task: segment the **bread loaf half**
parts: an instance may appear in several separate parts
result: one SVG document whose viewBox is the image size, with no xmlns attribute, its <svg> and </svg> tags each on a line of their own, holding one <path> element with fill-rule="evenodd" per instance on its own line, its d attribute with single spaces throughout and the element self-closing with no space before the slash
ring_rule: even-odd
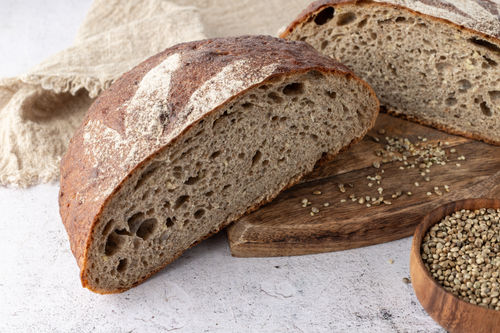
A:
<svg viewBox="0 0 500 333">
<path fill-rule="evenodd" d="M 386 2 L 334 0 L 330 1 L 318 1 L 310 5 L 286 30 L 281 36 L 288 39 L 306 41 L 320 51 L 339 60 L 372 85 L 382 103 L 389 111 L 415 121 L 454 133 L 500 145 L 500 2 L 480 0 L 447 1 L 439 0 L 390 0 Z"/>
<path fill-rule="evenodd" d="M 372 89 L 343 66 L 328 57 L 321 55 L 306 43 L 261 36 L 206 40 L 178 45 L 152 57 L 124 75 L 97 99 L 71 142 L 61 169 L 60 212 L 71 242 L 71 247 L 81 269 L 81 279 L 84 286 L 98 293 L 120 292 L 136 285 L 172 261 L 187 249 L 243 215 L 275 197 L 280 191 L 298 181 L 303 174 L 309 172 L 320 159 L 329 159 L 353 142 L 361 138 L 374 123 L 378 110 L 378 102 Z"/>
</svg>

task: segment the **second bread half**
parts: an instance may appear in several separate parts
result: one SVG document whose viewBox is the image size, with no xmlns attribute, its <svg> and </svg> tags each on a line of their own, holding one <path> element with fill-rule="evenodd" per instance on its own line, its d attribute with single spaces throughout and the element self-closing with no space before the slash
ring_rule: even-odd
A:
<svg viewBox="0 0 500 333">
<path fill-rule="evenodd" d="M 288 39 L 306 41 L 323 53 L 339 60 L 372 85 L 381 103 L 389 112 L 456 134 L 500 145 L 500 15 L 500 4 L 483 0 L 444 1 L 402 0 L 373 1 L 361 0 L 321 0 L 313 3 L 289 26 L 282 36 Z"/>
</svg>

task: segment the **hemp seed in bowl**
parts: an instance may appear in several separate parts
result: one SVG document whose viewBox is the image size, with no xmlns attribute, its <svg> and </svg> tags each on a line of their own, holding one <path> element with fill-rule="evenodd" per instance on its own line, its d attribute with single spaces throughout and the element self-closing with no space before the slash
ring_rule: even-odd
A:
<svg viewBox="0 0 500 333">
<path fill-rule="evenodd" d="M 433 278 L 448 291 L 464 301 L 490 309 L 500 310 L 500 216 L 500 209 L 483 208 L 473 211 L 464 209 L 447 216 L 428 230 L 422 242 L 421 253 L 423 261 Z"/>
</svg>

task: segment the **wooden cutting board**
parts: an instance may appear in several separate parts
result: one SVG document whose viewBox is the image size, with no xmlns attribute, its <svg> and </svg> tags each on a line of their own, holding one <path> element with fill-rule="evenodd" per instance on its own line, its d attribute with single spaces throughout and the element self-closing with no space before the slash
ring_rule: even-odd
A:
<svg viewBox="0 0 500 333">
<path fill-rule="evenodd" d="M 232 256 L 253 257 L 298 255 L 343 250 L 391 241 L 412 235 L 416 226 L 425 213 L 439 205 L 454 200 L 478 197 L 500 198 L 500 148 L 480 142 L 449 134 L 381 113 L 374 129 L 360 142 L 341 154 L 333 161 L 318 168 L 300 183 L 279 195 L 273 202 L 242 218 L 227 229 Z M 448 159 L 445 165 L 435 165 L 429 168 L 430 172 L 423 176 L 419 167 L 407 169 L 403 161 L 392 161 L 375 167 L 382 158 L 374 154 L 387 144 L 386 137 L 407 137 L 413 144 L 437 146 L 441 143 Z M 383 188 L 384 199 L 389 202 L 367 207 L 365 195 L 379 197 L 378 187 Z M 368 180 L 367 176 L 373 177 L 378 173 L 382 178 L 379 185 L 375 180 Z M 312 207 L 318 208 L 319 212 L 311 216 Z M 391 196 L 399 191 L 403 194 L 396 199 Z M 345 192 L 341 192 L 338 184 L 344 184 Z M 312 203 L 304 208 L 303 199 Z M 353 194 L 357 197 L 355 202 L 349 196 Z M 365 202 L 359 203 L 361 195 Z M 448 185 L 449 193 L 443 186 Z"/>
</svg>

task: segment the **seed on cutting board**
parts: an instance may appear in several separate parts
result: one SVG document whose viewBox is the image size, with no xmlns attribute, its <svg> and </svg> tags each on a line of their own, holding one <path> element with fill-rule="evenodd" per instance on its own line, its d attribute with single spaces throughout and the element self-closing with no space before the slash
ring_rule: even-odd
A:
<svg viewBox="0 0 500 333">
<path fill-rule="evenodd" d="M 386 133 L 385 129 L 379 129 L 378 132 L 378 134 L 383 135 Z"/>
<path fill-rule="evenodd" d="M 324 207 L 328 207 L 330 204 L 327 202 L 323 204 Z"/>
<path fill-rule="evenodd" d="M 483 208 L 475 210 L 461 210 L 447 216 L 430 228 L 423 238 L 421 252 L 425 265 L 431 274 L 445 289 L 461 299 L 480 306 L 496 310 L 500 310 L 498 298 L 500 291 L 500 209 Z"/>
<path fill-rule="evenodd" d="M 359 198 L 358 203 L 360 204 L 364 204 L 365 200 L 364 198 Z"/>
<path fill-rule="evenodd" d="M 373 162 L 373 164 L 372 164 L 374 168 L 378 168 L 376 169 L 380 168 L 380 162 L 376 161 L 377 162 Z"/>
<path fill-rule="evenodd" d="M 321 191 L 317 190 L 316 190 L 311 193 L 314 195 L 320 195 L 323 193 Z"/>
<path fill-rule="evenodd" d="M 319 211 L 319 209 L 315 207 L 312 207 L 311 210 L 312 213 L 318 213 Z"/>
<path fill-rule="evenodd" d="M 427 192 L 426 194 L 427 196 L 431 196 L 433 194 L 431 192 Z"/>
<path fill-rule="evenodd" d="M 342 203 L 344 203 L 348 200 L 344 199 L 341 199 L 340 202 Z"/>
<path fill-rule="evenodd" d="M 417 182 L 416 182 L 413 184 L 417 187 L 418 187 L 421 185 Z"/>
<path fill-rule="evenodd" d="M 430 180 L 430 176 L 429 178 L 428 176 L 423 179 L 427 182 L 431 181 Z"/>
<path fill-rule="evenodd" d="M 368 183 L 368 187 L 372 187 L 373 185 L 373 183 Z"/>
<path fill-rule="evenodd" d="M 412 194 L 411 190 L 410 192 L 409 190 L 406 194 L 409 196 L 413 195 Z"/>
<path fill-rule="evenodd" d="M 465 160 L 466 159 L 464 155 L 459 156 L 457 159 L 460 160 Z"/>
<path fill-rule="evenodd" d="M 392 202 L 387 200 L 384 200 L 383 203 L 387 205 L 392 205 Z"/>
<path fill-rule="evenodd" d="M 450 153 L 455 153 L 456 151 L 455 147 L 454 149 L 453 147 L 451 150 L 450 148 Z"/>
<path fill-rule="evenodd" d="M 446 192 L 450 192 L 450 190 L 448 185 L 444 185 L 444 188 Z"/>
<path fill-rule="evenodd" d="M 338 189 L 339 187 L 340 192 L 345 193 L 346 191 L 345 186 L 344 188 L 344 184 L 338 184 Z"/>
<path fill-rule="evenodd" d="M 461 167 L 461 164 L 460 163 L 456 163 L 457 168 L 458 167 Z"/>
<path fill-rule="evenodd" d="M 381 187 L 380 186 L 377 190 L 379 194 L 382 194 L 383 192 L 383 188 Z"/>
</svg>

